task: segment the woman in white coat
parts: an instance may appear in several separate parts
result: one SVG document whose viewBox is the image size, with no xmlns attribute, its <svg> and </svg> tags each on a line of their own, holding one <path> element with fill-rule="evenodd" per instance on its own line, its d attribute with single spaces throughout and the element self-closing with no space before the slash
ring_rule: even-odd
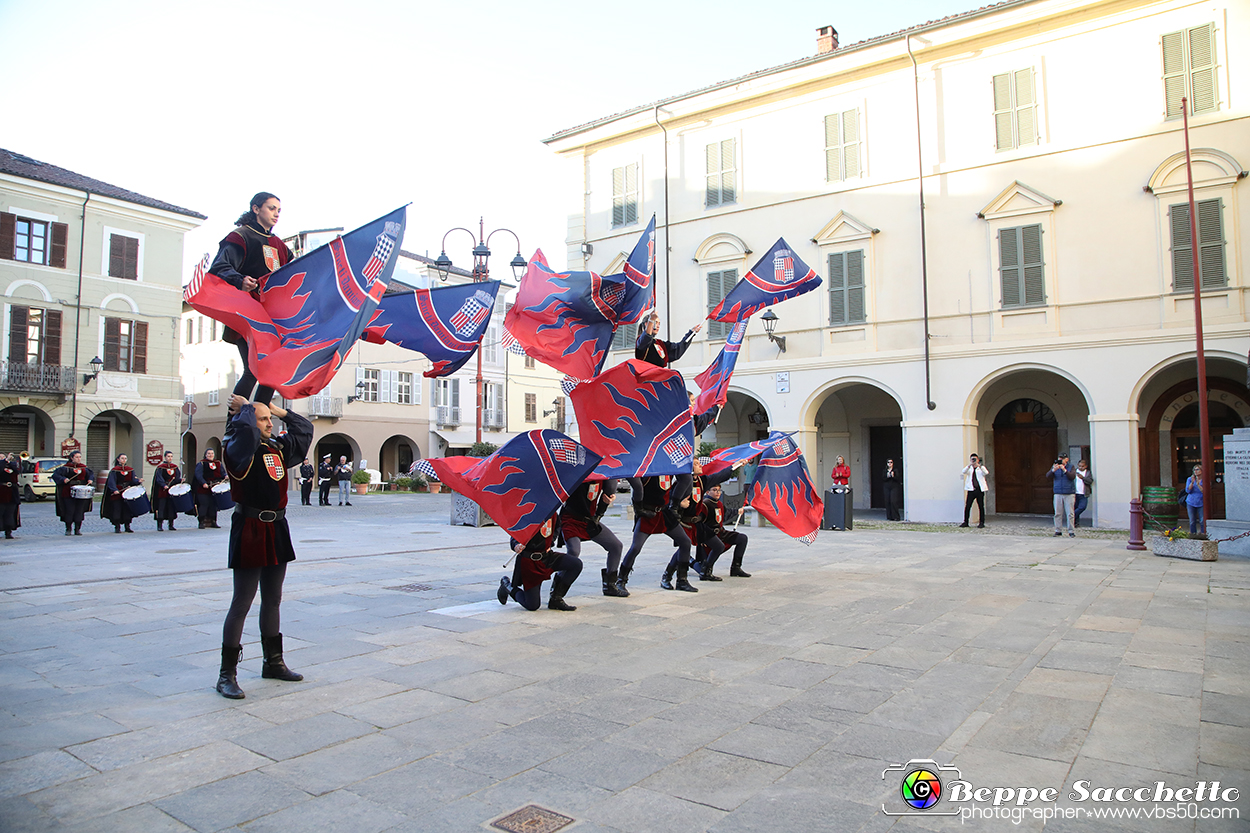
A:
<svg viewBox="0 0 1250 833">
<path fill-rule="evenodd" d="M 970 457 L 970 462 L 961 472 L 966 496 L 963 522 L 959 525 L 965 528 L 969 526 L 970 509 L 975 501 L 979 511 L 979 519 L 978 528 L 985 528 L 985 494 L 988 488 L 987 478 L 989 473 L 977 454 L 973 453 Z"/>
</svg>

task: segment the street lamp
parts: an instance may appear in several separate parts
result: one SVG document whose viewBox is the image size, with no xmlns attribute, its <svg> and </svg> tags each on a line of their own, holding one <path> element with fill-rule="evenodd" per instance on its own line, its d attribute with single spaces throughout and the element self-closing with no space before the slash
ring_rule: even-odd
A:
<svg viewBox="0 0 1250 833">
<path fill-rule="evenodd" d="M 348 395 L 347 402 L 348 404 L 361 399 L 366 388 L 366 384 L 364 381 L 360 381 L 355 384 L 356 395 Z"/>
<path fill-rule="evenodd" d="M 488 261 L 491 254 L 489 247 L 490 238 L 497 232 L 506 232 L 513 236 L 517 244 L 517 253 L 510 263 L 515 278 L 519 281 L 527 267 L 527 262 L 521 254 L 519 238 L 514 231 L 504 228 L 496 229 L 488 235 L 484 232 L 484 219 L 479 217 L 479 232 L 475 237 L 470 230 L 460 227 L 452 228 L 444 234 L 439 256 L 435 261 L 435 267 L 440 279 L 446 281 L 453 265 L 446 253 L 446 237 L 457 230 L 467 233 L 476 241 L 472 253 L 474 262 L 471 274 L 474 282 L 483 282 L 489 279 Z M 476 442 L 482 442 L 482 434 L 484 398 L 484 381 L 482 367 L 482 352 L 479 345 L 477 352 L 476 401 Z"/>
<path fill-rule="evenodd" d="M 770 341 L 778 345 L 780 352 L 784 353 L 786 350 L 786 340 L 785 336 L 777 336 L 773 333 L 779 320 L 770 307 L 761 317 L 765 328 L 766 334 Z"/>
<path fill-rule="evenodd" d="M 93 372 L 89 374 L 84 374 L 82 383 L 84 387 L 99 376 L 104 363 L 97 355 L 89 363 Z"/>
</svg>

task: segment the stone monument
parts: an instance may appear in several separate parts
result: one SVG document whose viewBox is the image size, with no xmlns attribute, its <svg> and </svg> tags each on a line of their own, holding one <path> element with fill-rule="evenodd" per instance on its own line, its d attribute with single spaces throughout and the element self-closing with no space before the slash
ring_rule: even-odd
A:
<svg viewBox="0 0 1250 833">
<path fill-rule="evenodd" d="M 1208 536 L 1212 539 L 1228 538 L 1250 531 L 1250 428 L 1236 428 L 1232 434 L 1224 436 L 1224 470 L 1225 520 L 1208 520 L 1207 525 Z M 1250 557 L 1250 536 L 1238 540 L 1219 543 L 1220 556 L 1235 556 Z"/>
</svg>

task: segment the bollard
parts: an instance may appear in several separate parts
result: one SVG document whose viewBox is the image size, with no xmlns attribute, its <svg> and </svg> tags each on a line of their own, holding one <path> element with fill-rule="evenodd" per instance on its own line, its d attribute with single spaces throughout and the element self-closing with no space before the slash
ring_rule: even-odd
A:
<svg viewBox="0 0 1250 833">
<path fill-rule="evenodd" d="M 1130 516 L 1129 539 L 1126 549 L 1140 551 L 1148 549 L 1144 546 L 1142 503 L 1140 499 L 1134 497 L 1130 502 Z"/>
</svg>

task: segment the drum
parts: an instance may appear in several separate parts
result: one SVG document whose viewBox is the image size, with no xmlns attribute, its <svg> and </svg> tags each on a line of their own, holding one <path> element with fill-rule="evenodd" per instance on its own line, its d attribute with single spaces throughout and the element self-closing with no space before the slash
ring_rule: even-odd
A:
<svg viewBox="0 0 1250 833">
<path fill-rule="evenodd" d="M 195 503 L 190 484 L 184 483 L 180 483 L 169 488 L 169 498 L 172 502 L 173 506 L 175 512 L 184 514 L 195 515 Z"/>
<path fill-rule="evenodd" d="M 211 487 L 212 497 L 216 504 L 218 511 L 222 511 L 230 509 L 235 505 L 231 495 L 229 482 L 222 482 Z"/>
<path fill-rule="evenodd" d="M 87 485 L 76 485 L 70 487 L 70 497 L 73 499 L 83 499 L 90 500 L 94 497 L 95 491 L 94 487 Z"/>
<path fill-rule="evenodd" d="M 147 514 L 151 512 L 151 503 L 149 498 L 145 491 L 143 486 L 136 485 L 128 488 L 122 492 L 122 497 L 127 504 L 132 515 L 136 517 Z"/>
</svg>

